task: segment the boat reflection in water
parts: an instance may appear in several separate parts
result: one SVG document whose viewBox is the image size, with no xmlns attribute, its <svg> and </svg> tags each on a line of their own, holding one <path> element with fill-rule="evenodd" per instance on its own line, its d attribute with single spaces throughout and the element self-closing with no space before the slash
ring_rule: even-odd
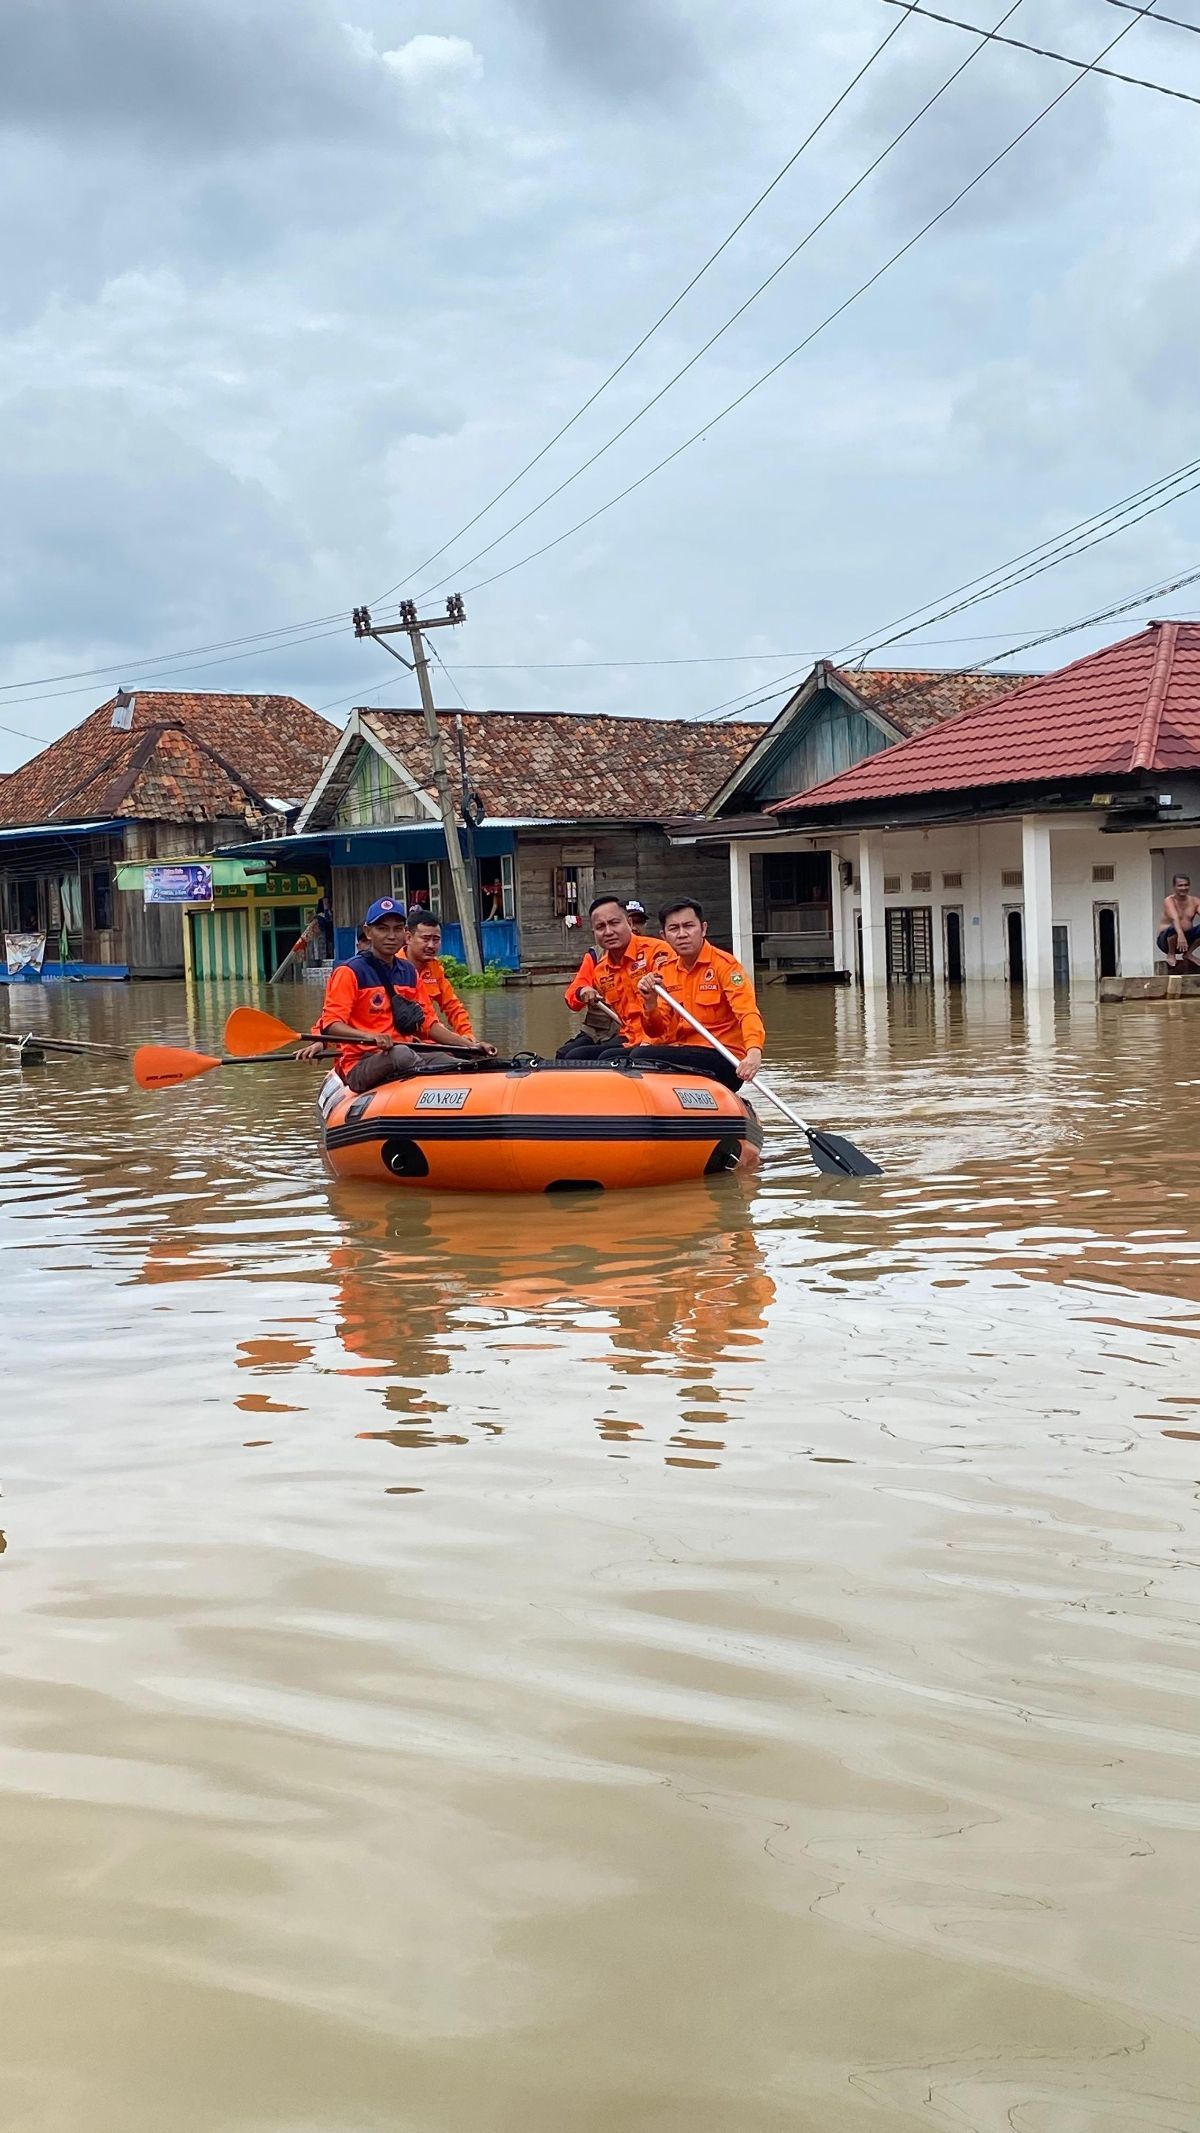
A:
<svg viewBox="0 0 1200 2133">
<path fill-rule="evenodd" d="M 340 1353 L 324 1367 L 338 1377 L 374 1382 L 393 1421 L 380 1435 L 414 1449 L 498 1434 L 548 1410 L 574 1415 L 573 1385 L 580 1385 L 579 1411 L 617 1449 L 653 1429 L 666 1437 L 666 1455 L 674 1464 L 714 1465 L 761 1344 L 775 1291 L 754 1232 L 747 1192 L 737 1180 L 725 1179 L 655 1194 L 542 1199 L 400 1196 L 344 1183 L 330 1194 L 341 1234 L 327 1256 L 335 1284 L 329 1317 Z M 279 1383 L 313 1371 L 325 1334 L 316 1326 L 307 1340 L 293 1324 L 285 1339 L 256 1337 L 239 1344 L 239 1364 Z"/>
</svg>

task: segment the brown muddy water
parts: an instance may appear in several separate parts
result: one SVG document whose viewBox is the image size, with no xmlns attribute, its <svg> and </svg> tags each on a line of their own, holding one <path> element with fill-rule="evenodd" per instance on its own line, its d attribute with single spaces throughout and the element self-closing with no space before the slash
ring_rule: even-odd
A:
<svg viewBox="0 0 1200 2133">
<path fill-rule="evenodd" d="M 1181 1006 L 1023 1011 L 1003 995 L 899 999 L 888 1018 L 846 995 L 767 993 L 778 1084 L 887 1164 L 882 1181 L 822 1181 L 781 1127 L 752 1194 L 732 1180 L 598 1202 L 444 1199 L 326 1182 L 314 1148 L 311 1068 L 242 1068 L 157 1098 L 135 1092 L 119 1065 L 69 1060 L 19 1075 L 0 1059 L 0 1213 L 4 1330 L 0 1600 L 0 2125 L 9 2133 L 1130 2133 L 1200 2126 L 1197 1905 L 1200 1396 L 1200 1012 Z M 232 997 L 189 1009 L 180 987 L 44 989 L 0 996 L 0 1024 L 213 1040 Z M 488 997 L 490 1035 L 547 1046 L 559 1033 L 552 996 Z"/>
</svg>

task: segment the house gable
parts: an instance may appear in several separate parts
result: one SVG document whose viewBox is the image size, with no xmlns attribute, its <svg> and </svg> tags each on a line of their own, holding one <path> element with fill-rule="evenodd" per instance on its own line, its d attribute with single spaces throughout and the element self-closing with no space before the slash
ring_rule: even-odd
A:
<svg viewBox="0 0 1200 2133">
<path fill-rule="evenodd" d="M 358 711 L 354 712 L 298 819 L 296 831 L 333 827 L 358 827 L 410 821 L 441 821 L 433 797 L 425 792 L 392 748 L 374 731 L 365 726 Z"/>
<path fill-rule="evenodd" d="M 760 741 L 704 810 L 711 817 L 757 811 L 777 800 L 822 782 L 900 739 L 900 730 L 859 698 L 829 663 L 819 661 Z"/>
<path fill-rule="evenodd" d="M 838 776 L 887 748 L 1026 683 L 1029 675 L 994 675 L 981 670 L 842 669 L 819 660 L 764 735 L 704 810 L 709 818 L 755 812 Z"/>
</svg>

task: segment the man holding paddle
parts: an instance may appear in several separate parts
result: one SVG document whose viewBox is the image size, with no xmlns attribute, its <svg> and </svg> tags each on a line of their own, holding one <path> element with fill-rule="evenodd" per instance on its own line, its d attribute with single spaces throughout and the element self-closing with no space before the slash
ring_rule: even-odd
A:
<svg viewBox="0 0 1200 2133">
<path fill-rule="evenodd" d="M 765 1030 L 756 1002 L 752 979 L 735 957 L 711 944 L 701 905 L 693 899 L 683 899 L 659 912 L 665 940 L 670 952 L 659 970 L 640 981 L 646 1031 L 653 1042 L 663 1039 L 673 1045 L 701 1045 L 704 1039 L 662 1001 L 660 988 L 679 1001 L 701 1025 L 738 1057 L 738 1079 L 752 1081 L 762 1064 Z"/>
<path fill-rule="evenodd" d="M 590 903 L 589 912 L 596 948 L 587 954 L 564 996 L 569 1009 L 585 1011 L 585 1033 L 560 1049 L 559 1058 L 576 1057 L 605 1048 L 639 1046 L 646 1042 L 645 999 L 639 980 L 664 966 L 671 958 L 663 942 L 638 936 L 625 903 L 615 894 L 600 894 Z"/>
<path fill-rule="evenodd" d="M 358 1094 L 428 1070 L 439 1070 L 435 1058 L 422 1056 L 405 1038 L 419 1038 L 432 1047 L 449 1046 L 462 1051 L 462 1040 L 440 1020 L 412 963 L 402 958 L 408 932 L 403 907 L 391 898 L 381 898 L 371 905 L 362 924 L 367 946 L 331 972 L 314 1035 L 340 1044 L 334 1066 L 348 1086 Z"/>
</svg>

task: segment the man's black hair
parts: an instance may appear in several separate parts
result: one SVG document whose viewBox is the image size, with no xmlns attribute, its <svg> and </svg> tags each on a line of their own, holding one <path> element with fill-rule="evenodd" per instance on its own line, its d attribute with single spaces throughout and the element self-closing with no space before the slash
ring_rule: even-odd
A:
<svg viewBox="0 0 1200 2133">
<path fill-rule="evenodd" d="M 1177 873 L 1172 876 L 1173 881 L 1181 881 L 1185 883 L 1190 887 L 1190 876 L 1185 873 Z"/>
<path fill-rule="evenodd" d="M 624 900 L 618 892 L 609 892 L 600 894 L 593 898 L 588 908 L 589 919 L 599 908 L 611 903 L 618 906 L 624 915 L 628 916 Z"/>
<path fill-rule="evenodd" d="M 422 907 L 409 911 L 407 922 L 410 931 L 416 927 L 423 926 L 440 929 L 442 922 L 440 915 L 428 911 Z"/>
<path fill-rule="evenodd" d="M 705 914 L 702 906 L 694 897 L 684 897 L 661 907 L 658 914 L 659 924 L 664 927 L 670 916 L 691 910 L 702 924 L 705 920 Z"/>
</svg>

